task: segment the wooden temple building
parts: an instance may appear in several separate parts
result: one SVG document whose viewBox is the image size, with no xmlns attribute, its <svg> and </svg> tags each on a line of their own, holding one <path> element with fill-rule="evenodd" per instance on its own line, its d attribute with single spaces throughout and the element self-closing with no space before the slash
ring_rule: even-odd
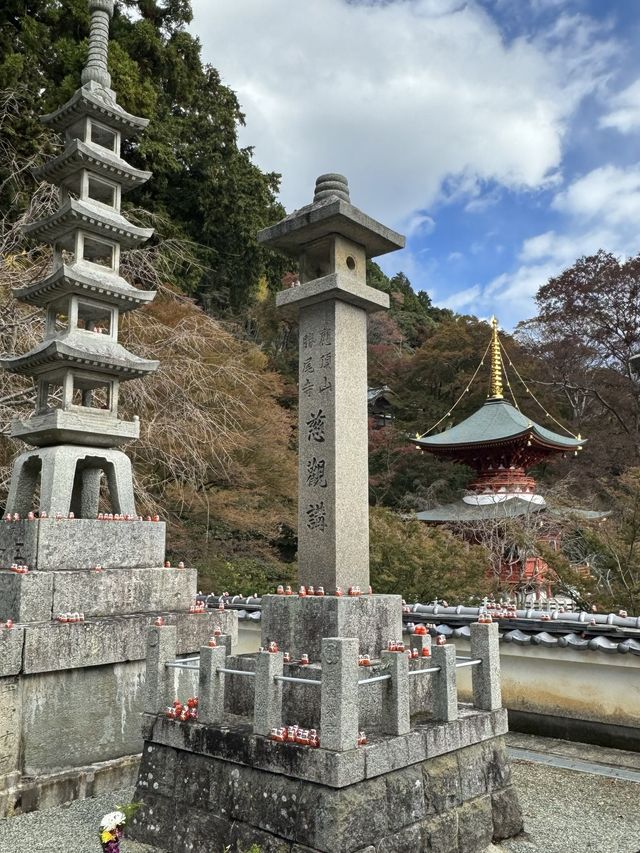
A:
<svg viewBox="0 0 640 853">
<path fill-rule="evenodd" d="M 502 350 L 498 335 L 498 321 L 492 317 L 492 335 L 490 345 L 491 364 L 489 393 L 483 406 L 461 422 L 439 433 L 417 436 L 413 441 L 417 448 L 467 466 L 475 472 L 464 496 L 459 501 L 416 513 L 417 519 L 433 525 L 473 526 L 485 521 L 513 518 L 549 510 L 529 469 L 556 454 L 577 453 L 585 442 L 580 436 L 562 435 L 538 424 L 504 398 Z M 551 595 L 549 566 L 541 558 L 506 553 L 499 580 L 510 586 L 516 587 L 528 586 L 537 593 L 544 592 Z M 597 518 L 605 514 L 576 510 L 582 517 Z"/>
</svg>

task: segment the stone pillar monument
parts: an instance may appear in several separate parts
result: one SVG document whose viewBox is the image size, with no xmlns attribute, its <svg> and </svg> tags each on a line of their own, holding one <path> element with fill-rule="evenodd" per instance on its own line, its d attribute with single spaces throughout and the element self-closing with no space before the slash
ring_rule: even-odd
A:
<svg viewBox="0 0 640 853">
<path fill-rule="evenodd" d="M 366 285 L 366 259 L 403 247 L 405 238 L 367 216 L 351 204 L 347 179 L 339 174 L 324 174 L 317 179 L 313 202 L 259 233 L 259 240 L 294 257 L 298 266 L 300 285 L 278 293 L 277 304 L 282 314 L 299 319 L 299 466 L 298 553 L 300 585 L 324 588 L 324 597 L 268 597 L 263 600 L 263 642 L 273 640 L 297 655 L 303 651 L 319 659 L 321 636 L 359 637 L 362 653 L 371 653 L 387 639 L 401 634 L 401 604 L 399 596 L 369 596 L 368 454 L 367 377 L 367 314 L 389 307 L 388 295 Z M 361 596 L 348 596 L 358 588 Z"/>
<path fill-rule="evenodd" d="M 472 628 L 473 660 L 457 661 L 455 646 L 438 646 L 432 661 L 428 643 L 403 647 L 400 597 L 369 594 L 367 470 L 366 312 L 386 307 L 387 297 L 365 283 L 365 259 L 402 246 L 403 238 L 363 214 L 350 203 L 346 179 L 335 174 L 319 177 L 314 202 L 260 233 L 259 240 L 293 254 L 299 266 L 300 285 L 278 295 L 280 310 L 297 313 L 300 328 L 299 499 L 300 594 L 266 596 L 262 600 L 262 649 L 255 655 L 227 655 L 223 649 L 201 650 L 199 683 L 206 713 L 202 720 L 179 723 L 163 714 L 160 691 L 147 706 L 143 721 L 145 742 L 135 797 L 144 803 L 128 829 L 135 839 L 160 847 L 170 838 L 171 848 L 206 853 L 213 848 L 242 852 L 255 844 L 264 850 L 291 853 L 419 853 L 423 851 L 482 853 L 490 843 L 520 832 L 522 824 L 517 798 L 509 783 L 505 744 L 506 714 L 500 705 L 497 625 L 481 624 Z M 473 707 L 458 706 L 456 666 L 475 666 Z M 158 654 L 151 648 L 147 667 L 152 681 L 158 670 Z"/>
<path fill-rule="evenodd" d="M 0 359 L 5 369 L 34 378 L 38 393 L 34 415 L 13 421 L 11 435 L 32 446 L 16 459 L 4 521 L 0 520 L 0 815 L 42 807 L 127 784 L 134 777 L 142 744 L 139 718 L 143 705 L 146 628 L 159 618 L 176 631 L 176 653 L 197 652 L 216 626 L 233 635 L 237 633 L 235 613 L 191 613 L 197 583 L 196 570 L 165 567 L 165 523 L 137 518 L 134 501 L 130 461 L 119 446 L 139 436 L 138 418 L 128 423 L 118 417 L 119 382 L 144 376 L 157 368 L 159 362 L 139 358 L 118 343 L 119 315 L 149 303 L 156 295 L 133 287 L 119 275 L 120 251 L 143 244 L 153 231 L 132 225 L 120 212 L 122 193 L 147 181 L 151 175 L 130 166 L 120 155 L 121 140 L 144 129 L 148 121 L 129 114 L 118 104 L 107 69 L 109 24 L 114 0 L 89 0 L 91 19 L 89 54 L 80 87 L 68 102 L 42 120 L 65 135 L 64 151 L 44 164 L 36 176 L 60 187 L 60 204 L 56 213 L 27 227 L 29 236 L 53 245 L 52 271 L 42 280 L 16 292 L 16 298 L 46 311 L 45 339 L 28 353 Z M 112 511 L 121 521 L 97 519 L 103 476 Z"/>
</svg>

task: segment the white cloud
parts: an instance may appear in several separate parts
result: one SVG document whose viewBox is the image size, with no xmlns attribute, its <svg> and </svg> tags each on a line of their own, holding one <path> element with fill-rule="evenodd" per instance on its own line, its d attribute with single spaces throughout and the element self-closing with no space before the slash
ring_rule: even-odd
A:
<svg viewBox="0 0 640 853">
<path fill-rule="evenodd" d="M 475 306 L 482 295 L 482 289 L 480 285 L 476 284 L 471 287 L 453 294 L 439 302 L 440 307 L 448 308 L 455 311 L 467 311 L 470 306 Z"/>
<path fill-rule="evenodd" d="M 513 271 L 499 275 L 483 288 L 472 288 L 453 295 L 451 301 L 460 309 L 479 314 L 490 308 L 498 313 L 506 328 L 534 313 L 533 299 L 539 287 L 549 279 L 574 263 L 577 258 L 604 249 L 622 257 L 640 252 L 640 240 L 637 223 L 640 216 L 640 163 L 624 168 L 608 165 L 597 168 L 573 181 L 566 189 L 557 193 L 552 202 L 552 207 L 563 214 L 564 221 L 560 230 L 548 230 L 528 238 L 523 242 L 519 255 L 519 266 Z"/>
<path fill-rule="evenodd" d="M 506 43 L 495 20 L 476 2 L 450 2 L 443 0 L 405 0 L 393 3 L 286 0 L 194 0 L 194 30 L 202 40 L 204 57 L 218 68 L 223 78 L 237 93 L 248 120 L 241 143 L 254 145 L 256 160 L 262 168 L 283 173 L 282 200 L 290 210 L 310 201 L 316 175 L 328 171 L 343 171 L 350 180 L 353 202 L 386 223 L 401 227 L 439 198 L 446 181 L 475 196 L 484 181 L 511 188 L 536 188 L 557 178 L 566 126 L 582 96 L 596 87 L 612 51 L 611 43 L 584 18 L 559 14 L 551 31 L 532 39 L 519 38 Z"/>
<path fill-rule="evenodd" d="M 428 215 L 423 213 L 415 213 L 409 220 L 406 225 L 406 235 L 409 236 L 419 235 L 417 234 L 426 235 L 430 234 L 434 231 L 436 224 L 434 219 Z"/>
<path fill-rule="evenodd" d="M 636 220 L 634 227 L 637 232 L 637 221 L 640 215 L 640 163 L 624 168 L 608 164 L 592 171 L 572 183 L 567 190 L 556 195 L 553 204 L 555 208 L 569 214 L 576 219 L 605 221 L 609 224 L 624 227 L 632 218 Z"/>
<path fill-rule="evenodd" d="M 612 110 L 601 118 L 599 123 L 601 127 L 617 129 L 620 133 L 628 133 L 640 128 L 640 78 L 611 99 Z"/>
</svg>

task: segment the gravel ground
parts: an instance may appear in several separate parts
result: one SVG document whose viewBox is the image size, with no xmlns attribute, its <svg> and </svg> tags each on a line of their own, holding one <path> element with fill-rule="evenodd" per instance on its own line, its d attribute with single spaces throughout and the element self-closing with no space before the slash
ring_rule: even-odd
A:
<svg viewBox="0 0 640 853">
<path fill-rule="evenodd" d="M 115 810 L 118 804 L 130 802 L 133 796 L 133 789 L 125 789 L 96 798 L 76 801 L 68 805 L 48 810 L 33 812 L 0 821 L 0 853 L 101 853 L 101 846 L 98 840 L 98 828 L 102 815 Z M 151 848 L 125 839 L 121 845 L 121 853 L 157 853 Z"/>
<path fill-rule="evenodd" d="M 526 835 L 504 843 L 493 849 L 502 853 L 635 853 L 640 853 L 640 787 L 638 783 L 623 781 L 521 761 L 513 761 L 513 775 L 525 816 Z M 19 816 L 0 821 L 0 853 L 101 853 L 96 831 L 102 815 L 115 809 L 117 804 L 131 800 L 133 791 L 127 789 L 97 798 L 75 802 L 68 806 Z M 154 849 L 125 840 L 122 845 L 122 853 L 163 853 Z"/>
<path fill-rule="evenodd" d="M 498 848 L 511 853 L 635 853 L 640 853 L 640 784 L 522 761 L 512 761 L 513 782 L 518 791 L 523 811 L 526 835 L 503 843 Z"/>
</svg>

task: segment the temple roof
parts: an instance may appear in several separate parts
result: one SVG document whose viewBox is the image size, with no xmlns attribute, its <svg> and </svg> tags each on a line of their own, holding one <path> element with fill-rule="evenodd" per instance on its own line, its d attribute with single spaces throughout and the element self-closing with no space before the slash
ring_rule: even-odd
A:
<svg viewBox="0 0 640 853">
<path fill-rule="evenodd" d="M 103 87 L 89 84 L 78 89 L 70 99 L 63 105 L 50 114 L 43 115 L 41 121 L 59 131 L 63 131 L 85 116 L 89 116 L 113 128 L 120 129 L 123 133 L 131 135 L 139 132 L 148 126 L 149 120 L 128 113 L 116 103 L 113 93 Z"/>
<path fill-rule="evenodd" d="M 33 172 L 37 180 L 46 180 L 52 183 L 59 184 L 68 180 L 82 169 L 90 168 L 93 173 L 101 175 L 114 181 L 121 185 L 124 191 L 130 190 L 146 182 L 150 178 L 152 173 L 134 168 L 113 152 L 102 146 L 74 138 L 60 155 L 47 161 Z"/>
<path fill-rule="evenodd" d="M 512 405 L 503 399 L 494 398 L 488 400 L 480 409 L 458 424 L 440 433 L 413 440 L 416 445 L 429 451 L 446 453 L 459 448 L 496 444 L 521 437 L 529 439 L 538 446 L 559 450 L 576 450 L 581 447 L 585 440 L 562 435 L 547 429 L 532 421 Z"/>
<path fill-rule="evenodd" d="M 112 272 L 104 271 L 96 264 L 86 265 L 78 262 L 71 265 L 62 265 L 56 269 L 46 278 L 26 287 L 12 289 L 12 293 L 18 300 L 45 308 L 72 293 L 82 293 L 118 306 L 121 313 L 151 302 L 155 297 L 157 291 L 146 291 L 133 287 L 122 277 Z"/>
<path fill-rule="evenodd" d="M 148 360 L 135 355 L 110 337 L 90 332 L 79 331 L 54 339 L 46 339 L 22 356 L 0 358 L 0 365 L 11 372 L 26 375 L 35 375 L 46 372 L 57 367 L 77 367 L 81 365 L 84 370 L 91 370 L 126 379 L 138 378 L 157 369 L 159 365 L 158 361 Z"/>
<path fill-rule="evenodd" d="M 555 516 L 562 517 L 571 516 L 579 518 L 585 521 L 602 519 L 611 515 L 609 511 L 586 510 L 577 508 L 551 508 L 543 501 L 528 500 L 523 497 L 510 496 L 503 500 L 493 500 L 487 503 L 468 503 L 462 500 L 416 513 L 414 517 L 418 520 L 433 523 L 449 523 L 468 522 L 520 517 L 530 514 L 536 514 L 543 511 Z"/>
<path fill-rule="evenodd" d="M 51 242 L 63 242 L 66 237 L 71 242 L 68 248 L 73 249 L 71 243 L 76 230 L 82 228 L 104 238 L 119 242 L 123 248 L 131 248 L 149 239 L 153 233 L 153 229 L 139 227 L 132 224 L 123 216 L 110 207 L 97 203 L 89 203 L 70 198 L 52 215 L 24 227 L 25 233 L 35 239 Z"/>
<path fill-rule="evenodd" d="M 461 500 L 424 511 L 416 513 L 414 517 L 418 520 L 427 522 L 438 523 L 472 522 L 489 519 L 512 518 L 523 516 L 532 513 L 537 513 L 547 508 L 545 503 L 535 503 L 522 498 L 514 497 L 500 502 L 494 501 L 484 504 L 469 504 Z"/>
</svg>

